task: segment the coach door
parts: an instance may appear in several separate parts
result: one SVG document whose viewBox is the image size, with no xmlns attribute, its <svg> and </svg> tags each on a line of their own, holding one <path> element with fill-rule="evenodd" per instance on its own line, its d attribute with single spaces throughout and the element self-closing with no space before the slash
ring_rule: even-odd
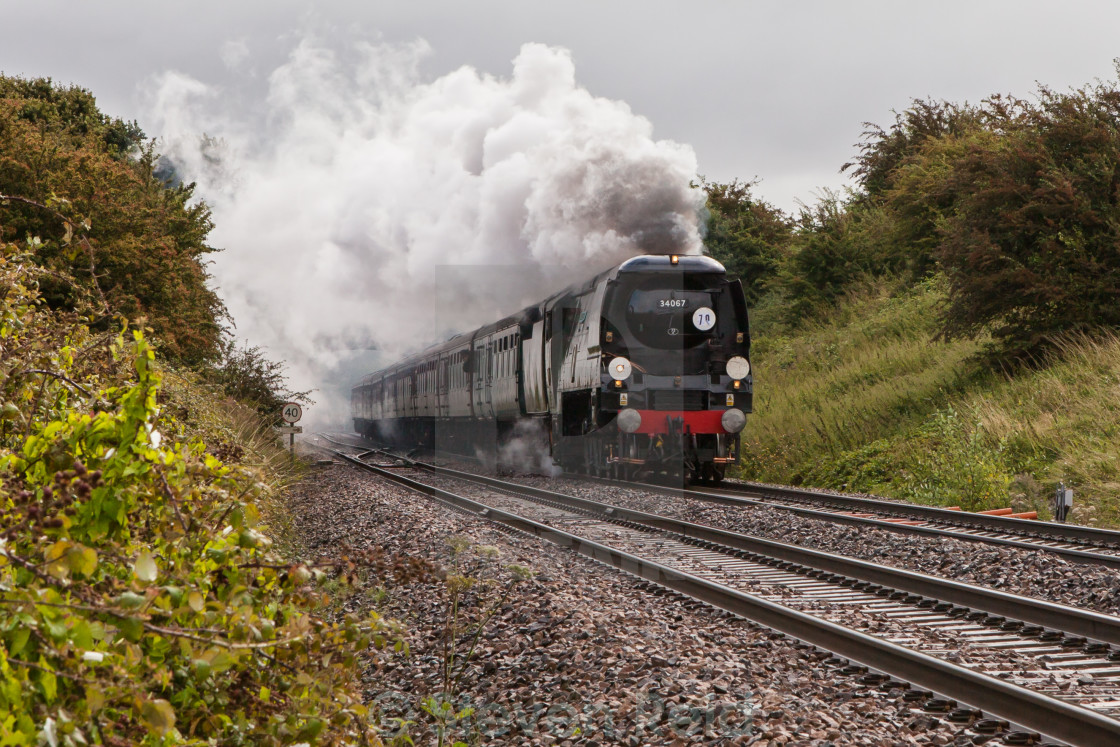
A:
<svg viewBox="0 0 1120 747">
<path fill-rule="evenodd" d="M 487 337 L 475 339 L 472 365 L 474 390 L 474 413 L 475 417 L 488 419 L 493 417 L 491 403 L 492 365 L 489 350 L 490 343 Z"/>
<path fill-rule="evenodd" d="M 545 341 L 545 327 L 546 323 L 543 319 L 530 325 L 524 325 L 520 341 L 521 360 L 520 365 L 521 374 L 520 379 L 522 391 L 520 399 L 523 404 L 523 413 L 528 414 L 543 414 L 548 412 L 547 359 L 547 345 Z"/>
<path fill-rule="evenodd" d="M 490 337 L 486 345 L 485 352 L 484 366 L 485 376 L 485 384 L 483 392 L 483 406 L 484 416 L 491 419 L 494 417 L 493 402 L 493 391 L 495 383 L 496 365 L 497 359 L 495 347 L 496 343 L 493 337 Z"/>
</svg>

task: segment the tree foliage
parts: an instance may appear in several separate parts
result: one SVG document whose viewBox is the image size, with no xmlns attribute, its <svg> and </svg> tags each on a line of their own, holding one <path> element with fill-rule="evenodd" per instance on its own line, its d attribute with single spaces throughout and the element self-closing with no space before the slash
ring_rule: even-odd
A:
<svg viewBox="0 0 1120 747">
<path fill-rule="evenodd" d="M 283 364 L 268 359 L 259 347 L 243 344 L 239 347 L 234 340 L 222 339 L 219 343 L 219 357 L 207 368 L 206 379 L 218 387 L 229 396 L 255 409 L 263 416 L 277 418 L 283 404 L 292 401 L 309 404 L 309 391 L 293 392 L 288 387 Z"/>
<path fill-rule="evenodd" d="M 837 194 L 826 193 L 815 205 L 802 207 L 788 257 L 780 269 L 776 284 L 782 291 L 785 320 L 795 325 L 806 319 L 818 317 L 849 288 L 872 275 L 874 268 L 873 256 L 861 242 L 856 219 Z"/>
<path fill-rule="evenodd" d="M 258 523 L 256 502 L 265 488 L 253 473 L 210 455 L 201 439 L 183 437 L 183 428 L 160 403 L 161 376 L 153 351 L 140 332 L 92 332 L 73 315 L 46 309 L 36 286 L 45 275 L 22 249 L 0 244 L 0 608 L 0 743 L 14 745 L 155 744 L 379 744 L 356 687 L 359 653 L 368 646 L 397 639 L 392 627 L 375 615 L 347 615 L 331 623 L 319 615 L 325 600 L 317 580 L 320 570 L 277 557 Z"/>
<path fill-rule="evenodd" d="M 754 183 L 735 180 L 729 183 L 702 182 L 702 186 L 707 193 L 707 204 L 710 214 L 705 245 L 712 256 L 723 263 L 727 270 L 741 279 L 748 305 L 754 305 L 762 295 L 769 281 L 776 273 L 789 242 L 793 223 L 782 211 L 751 194 Z"/>
<path fill-rule="evenodd" d="M 860 187 L 842 199 L 829 194 L 799 215 L 788 253 L 779 262 L 773 287 L 782 292 L 790 321 L 825 312 L 840 295 L 866 277 L 894 275 L 911 284 L 938 272 L 945 275 L 951 295 L 939 318 L 942 337 L 992 335 L 994 353 L 1006 360 L 1038 353 L 1060 335 L 1120 327 L 1120 83 L 1111 80 L 1062 93 L 1040 86 L 1033 101 L 995 95 L 975 106 L 915 99 L 887 128 L 868 123 L 856 158 L 842 168 L 852 170 Z"/>
<path fill-rule="evenodd" d="M 914 99 L 909 107 L 900 113 L 895 111 L 895 121 L 888 128 L 866 121 L 862 139 L 857 146 L 859 154 L 853 161 L 842 165 L 841 171 L 851 170 L 865 197 L 878 198 L 885 194 L 892 185 L 894 176 L 899 168 L 918 155 L 929 142 L 948 136 L 962 135 L 978 127 L 983 119 L 983 113 L 976 107 L 941 101 Z"/>
<path fill-rule="evenodd" d="M 44 298 L 56 309 L 75 309 L 83 293 L 100 296 L 106 305 L 99 327 L 109 328 L 112 317 L 143 318 L 154 331 L 163 351 L 172 358 L 194 364 L 215 355 L 226 309 L 206 283 L 205 255 L 215 250 L 206 243 L 211 224 L 209 211 L 204 204 L 191 201 L 192 185 L 167 186 L 152 174 L 156 156 L 137 125 L 102 115 L 91 93 L 76 87 L 60 87 L 47 80 L 25 80 L 0 76 L 0 195 L 18 197 L 27 201 L 8 201 L 0 217 L 0 241 L 61 235 L 65 224 L 85 227 L 80 241 L 69 242 L 47 239 L 34 247 L 34 261 L 54 275 L 75 279 L 76 284 L 45 278 L 42 287 Z"/>
<path fill-rule="evenodd" d="M 899 169 L 889 200 L 897 209 L 900 222 L 912 221 L 936 226 L 936 241 L 931 251 L 950 283 L 950 301 L 942 321 L 942 335 L 951 336 L 991 332 L 1001 354 L 1011 356 L 1037 352 L 1060 334 L 1120 326 L 1120 91 L 1115 84 L 1102 82 L 1090 87 L 1061 93 L 1040 87 L 1037 104 L 998 96 L 983 103 L 984 128 L 928 142 L 919 155 Z"/>
</svg>

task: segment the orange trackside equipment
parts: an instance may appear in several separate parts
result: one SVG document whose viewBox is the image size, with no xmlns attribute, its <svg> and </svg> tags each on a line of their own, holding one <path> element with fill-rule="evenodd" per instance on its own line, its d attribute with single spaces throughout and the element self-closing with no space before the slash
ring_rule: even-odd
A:
<svg viewBox="0 0 1120 747">
<path fill-rule="evenodd" d="M 960 511 L 962 510 L 960 506 L 949 506 L 947 507 L 941 507 L 945 510 L 956 511 Z"/>
<path fill-rule="evenodd" d="M 1037 519 L 1037 511 L 1028 511 L 1030 512 L 1013 513 L 1008 515 L 1009 518 L 1030 519 Z"/>
<path fill-rule="evenodd" d="M 1014 512 L 1013 509 L 1008 507 L 1009 508 L 1004 508 L 981 511 L 976 512 L 977 514 L 1001 516 L 1006 516 L 1011 514 Z"/>
</svg>

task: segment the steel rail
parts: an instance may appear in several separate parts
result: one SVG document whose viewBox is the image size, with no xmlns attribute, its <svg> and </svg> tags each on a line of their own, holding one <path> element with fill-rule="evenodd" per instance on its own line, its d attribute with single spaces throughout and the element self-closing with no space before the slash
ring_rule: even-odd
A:
<svg viewBox="0 0 1120 747">
<path fill-rule="evenodd" d="M 643 490 L 734 506 L 766 507 L 789 512 L 808 518 L 829 522 L 876 528 L 896 532 L 932 536 L 949 537 L 954 539 L 1057 554 L 1072 562 L 1120 568 L 1120 555 L 1111 555 L 1083 550 L 1050 546 L 1035 541 L 977 535 L 948 528 L 908 525 L 870 517 L 853 516 L 798 506 L 776 503 L 762 499 L 708 492 L 648 483 L 629 483 L 593 477 L 589 479 L 638 490 Z M 1009 527 L 1004 527 L 996 531 L 1023 534 Z M 946 514 L 957 515 L 963 513 L 944 509 L 935 509 Z M 1031 520 L 1006 520 L 1032 526 Z M 913 508 L 929 508 L 894 503 Z M 931 521 L 928 517 L 923 520 Z"/>
<path fill-rule="evenodd" d="M 700 500 L 732 506 L 766 507 L 790 512 L 806 518 L 864 527 L 871 527 L 899 533 L 936 537 L 948 537 L 960 540 L 1057 554 L 1071 562 L 1116 568 L 1120 569 L 1120 555 L 1112 555 L 1071 548 L 1056 547 L 1025 539 L 1021 540 L 1008 537 L 994 537 L 972 534 L 948 528 L 907 525 L 872 517 L 853 516 L 810 508 L 776 503 L 767 500 L 650 483 L 626 482 L 576 473 L 579 479 Z M 901 506 L 905 510 L 937 512 L 928 516 L 913 515 L 924 520 L 946 522 L 929 516 L 949 515 L 950 520 L 963 516 L 976 517 L 978 521 L 993 520 L 997 524 L 989 529 L 1015 535 L 1037 536 L 1051 527 L 1062 527 L 1068 530 L 1083 530 L 1120 537 L 1120 532 L 1091 528 L 973 514 L 930 507 L 859 498 L 848 496 L 848 500 L 863 500 L 887 505 L 892 511 Z M 818 497 L 834 498 L 831 494 L 775 488 L 775 491 L 785 490 L 814 497 L 819 502 L 824 501 Z M 366 448 L 321 435 L 326 441 L 350 448 Z M 860 504 L 859 509 L 866 511 L 879 509 Z M 731 493 L 740 492 L 726 486 L 720 487 Z M 968 527 L 959 521 L 949 526 Z M 749 494 L 755 492 L 752 488 L 741 492 Z M 998 522 L 1011 522 L 1006 526 L 998 526 Z M 1020 525 L 1029 531 L 1019 531 Z M 393 453 L 394 458 L 406 459 Z M 981 525 L 973 528 L 988 528 Z"/>
<path fill-rule="evenodd" d="M 950 663 L 805 614 L 786 607 L 610 547 L 366 463 L 339 452 L 333 452 L 347 462 L 418 492 L 511 528 L 526 532 L 638 577 L 673 590 L 910 683 L 981 710 L 992 715 L 1071 744 L 1089 747 L 1120 745 L 1120 722 L 1095 712 Z"/>
<path fill-rule="evenodd" d="M 1120 618 L 1092 611 L 972 585 L 934 576 L 872 563 L 853 558 L 782 543 L 728 530 L 635 510 L 412 460 L 408 460 L 418 467 L 434 474 L 472 482 L 557 503 L 611 520 L 627 521 L 700 541 L 761 555 L 931 598 L 1105 642 L 1120 645 Z"/>
<path fill-rule="evenodd" d="M 718 491 L 780 497 L 835 505 L 850 509 L 891 514 L 903 517 L 973 528 L 1030 536 L 1037 536 L 1095 546 L 1120 548 L 1120 531 L 1091 527 L 950 510 L 938 507 L 890 501 L 851 495 L 827 493 L 790 487 L 748 483 L 724 483 L 711 489 L 685 490 L 685 494 L 718 495 Z"/>
</svg>

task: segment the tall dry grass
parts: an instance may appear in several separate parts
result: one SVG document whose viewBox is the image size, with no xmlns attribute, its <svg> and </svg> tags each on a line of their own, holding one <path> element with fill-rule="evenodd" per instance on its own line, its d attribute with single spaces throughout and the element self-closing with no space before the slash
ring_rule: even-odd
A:
<svg viewBox="0 0 1120 747">
<path fill-rule="evenodd" d="M 938 286 L 929 284 L 897 296 L 889 285 L 877 285 L 847 299 L 833 317 L 795 331 L 768 324 L 755 331 L 752 358 L 755 368 L 755 410 L 743 439 L 748 474 L 760 478 L 784 476 L 795 478 L 806 471 L 805 465 L 823 458 L 837 458 L 881 438 L 890 438 L 906 427 L 916 426 L 945 403 L 948 397 L 962 391 L 974 374 L 965 361 L 980 348 L 977 342 L 934 343 L 932 322 L 944 294 Z"/>
<path fill-rule="evenodd" d="M 1062 481 L 1076 489 L 1074 520 L 1113 525 L 1120 523 L 1120 336 L 1110 334 L 1094 338 L 1079 334 L 1058 341 L 1056 351 L 1039 370 L 1004 381 L 987 392 L 974 392 L 968 402 L 988 439 L 1032 457 L 1036 467 L 1035 480 L 1046 485 Z"/>
<path fill-rule="evenodd" d="M 1074 520 L 1105 525 L 1120 525 L 1120 337 L 1062 339 L 1055 353 L 1036 367 L 1011 373 L 986 367 L 978 356 L 985 340 L 935 341 L 936 313 L 945 296 L 943 286 L 935 279 L 909 291 L 878 284 L 848 298 L 831 318 L 794 330 L 769 322 L 766 308 L 758 316 L 752 358 L 756 373 L 755 411 L 743 436 L 743 476 L 752 479 L 868 491 L 923 502 L 977 509 L 1008 505 L 1047 512 L 1053 487 L 1060 479 L 1076 489 Z"/>
<path fill-rule="evenodd" d="M 286 490 L 303 478 L 307 470 L 306 463 L 299 459 L 292 459 L 287 448 L 270 423 L 266 422 L 256 410 L 234 400 L 201 380 L 191 372 L 165 366 L 162 371 L 163 381 L 161 398 L 165 400 L 164 406 L 176 408 L 178 419 L 188 431 L 182 435 L 198 438 L 210 453 L 227 462 L 236 462 L 254 472 L 264 489 L 257 503 L 263 524 L 281 552 L 293 548 L 294 529 L 289 512 L 281 500 Z"/>
</svg>

